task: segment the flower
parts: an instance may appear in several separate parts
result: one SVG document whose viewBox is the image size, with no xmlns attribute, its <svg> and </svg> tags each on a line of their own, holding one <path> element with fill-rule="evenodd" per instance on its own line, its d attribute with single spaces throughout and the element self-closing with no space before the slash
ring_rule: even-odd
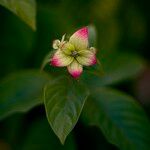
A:
<svg viewBox="0 0 150 150">
<path fill-rule="evenodd" d="M 83 66 L 90 66 L 96 64 L 96 49 L 93 47 L 89 47 L 88 36 L 88 29 L 87 27 L 83 27 L 77 31 L 70 37 L 69 41 L 65 41 L 65 34 L 62 38 L 61 41 L 59 40 L 58 39 L 53 42 L 53 47 L 56 51 L 50 60 L 50 64 L 53 66 L 60 67 L 64 67 L 66 66 L 69 72 L 72 76 L 72 77 L 77 78 L 80 76 L 83 70 Z"/>
</svg>

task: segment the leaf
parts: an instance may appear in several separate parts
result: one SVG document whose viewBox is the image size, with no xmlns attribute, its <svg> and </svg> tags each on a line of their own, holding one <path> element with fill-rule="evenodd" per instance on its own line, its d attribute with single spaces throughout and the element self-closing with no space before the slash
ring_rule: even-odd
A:
<svg viewBox="0 0 150 150">
<path fill-rule="evenodd" d="M 109 89 L 100 89 L 100 88 L 93 92 L 92 93 L 92 94 L 85 105 L 83 114 L 83 118 L 85 122 L 100 127 L 100 128 L 107 139 L 110 143 L 114 144 L 119 147 L 119 149 L 125 150 L 129 149 L 130 150 L 148 150 L 150 146 L 150 141 L 149 137 L 150 133 L 150 123 L 145 113 L 138 103 L 135 100 L 128 96 L 118 91 L 113 90 Z"/>
<path fill-rule="evenodd" d="M 45 89 L 45 101 L 45 106 L 47 117 L 48 120 L 53 130 L 60 140 L 62 144 L 64 143 L 67 136 L 71 131 L 74 127 L 77 122 L 81 112 L 86 99 L 87 99 L 88 93 L 88 92 L 84 86 L 79 82 L 73 79 L 70 80 L 66 78 L 68 77 L 63 77 L 58 79 L 57 79 L 50 83 L 49 83 Z"/>
<path fill-rule="evenodd" d="M 25 22 L 34 30 L 36 30 L 36 4 L 35 0 L 0 0 L 0 5 L 4 6 L 5 7 L 18 16 Z"/>
<path fill-rule="evenodd" d="M 2 119 L 7 116 L 13 113 L 18 112 L 23 112 L 27 111 L 36 105 L 42 103 L 42 94 L 44 86 L 47 82 L 49 79 L 47 75 L 38 71 L 34 70 L 29 70 L 31 71 L 24 71 L 12 74 L 13 75 L 10 75 L 3 80 L 0 85 L 0 99 L 1 97 L 0 104 L 0 119 Z"/>
<path fill-rule="evenodd" d="M 73 136 L 69 136 L 68 141 L 64 144 L 66 145 L 62 146 L 54 134 L 50 129 L 47 120 L 43 119 L 39 119 L 38 121 L 34 122 L 30 128 L 24 141 L 21 150 L 47 150 L 45 149 L 54 150 L 75 150 L 76 148 L 76 147 Z"/>
<path fill-rule="evenodd" d="M 85 72 L 82 78 L 88 86 L 89 84 L 91 89 L 96 87 L 108 85 L 117 83 L 126 79 L 136 77 L 144 67 L 144 65 L 143 60 L 139 57 L 138 56 L 126 53 L 121 53 L 117 52 L 109 55 L 107 57 L 100 59 L 101 65 L 99 70 L 103 70 L 102 71 L 98 71 L 96 72 L 91 69 L 91 71 L 89 72 Z M 93 76 L 94 73 L 97 76 Z M 90 68 L 89 69 L 90 71 Z"/>
<path fill-rule="evenodd" d="M 123 80 L 127 78 L 131 78 L 134 77 L 143 69 L 144 65 L 143 59 L 135 54 L 127 53 L 123 53 L 116 52 L 116 53 L 110 54 L 109 53 L 108 58 L 105 58 L 101 59 L 101 62 L 103 66 L 106 77 L 103 78 L 104 81 L 110 84 L 110 83 L 119 82 L 117 81 Z"/>
</svg>

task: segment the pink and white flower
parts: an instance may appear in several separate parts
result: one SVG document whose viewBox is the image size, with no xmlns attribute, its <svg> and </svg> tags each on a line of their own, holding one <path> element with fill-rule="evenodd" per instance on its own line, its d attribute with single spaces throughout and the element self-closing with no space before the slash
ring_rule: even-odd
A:
<svg viewBox="0 0 150 150">
<path fill-rule="evenodd" d="M 69 72 L 74 78 L 78 78 L 81 74 L 83 70 L 83 66 L 90 66 L 96 64 L 96 49 L 93 47 L 89 47 L 88 36 L 89 38 L 88 28 L 86 27 L 84 27 L 75 32 L 70 38 L 69 41 L 65 41 L 65 34 L 62 38 L 60 42 L 60 40 L 55 40 L 53 43 L 53 47 L 56 51 L 50 60 L 50 64 L 53 66 L 60 67 L 64 67 L 66 66 Z"/>
</svg>

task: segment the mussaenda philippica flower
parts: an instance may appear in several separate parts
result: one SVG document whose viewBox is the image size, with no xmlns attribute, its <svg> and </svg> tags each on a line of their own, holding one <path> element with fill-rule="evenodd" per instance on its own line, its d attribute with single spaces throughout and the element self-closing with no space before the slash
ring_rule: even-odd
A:
<svg viewBox="0 0 150 150">
<path fill-rule="evenodd" d="M 57 39 L 58 40 L 54 40 L 53 45 L 53 49 L 57 50 L 56 51 L 50 60 L 50 64 L 53 66 L 60 67 L 67 67 L 68 71 L 72 76 L 72 77 L 77 78 L 80 76 L 83 70 L 83 66 L 90 66 L 96 64 L 96 49 L 93 47 L 89 47 L 88 37 L 89 39 L 88 27 L 83 27 L 77 31 L 70 37 L 69 41 L 65 41 L 65 34 L 62 38 L 61 41 Z"/>
</svg>

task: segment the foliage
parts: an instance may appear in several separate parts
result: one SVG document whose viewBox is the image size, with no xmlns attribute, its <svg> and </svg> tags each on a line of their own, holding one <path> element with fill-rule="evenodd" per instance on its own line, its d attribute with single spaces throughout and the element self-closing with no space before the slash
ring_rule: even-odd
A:
<svg viewBox="0 0 150 150">
<path fill-rule="evenodd" d="M 28 111 L 33 107 L 41 103 L 42 103 L 43 95 L 43 89 L 45 84 L 49 81 L 49 77 L 45 74 L 35 70 L 36 71 L 33 70 L 29 71 L 24 71 L 16 73 L 10 75 L 1 82 L 0 87 L 0 97 L 2 98 L 0 104 L 0 119 L 1 119 L 15 112 L 23 112 Z"/>
<path fill-rule="evenodd" d="M 101 20 L 102 23 L 101 28 L 105 29 L 107 27 L 111 32 L 110 36 L 106 36 L 99 42 L 97 38 L 99 34 L 99 30 L 95 31 L 100 23 L 99 21 L 95 22 L 96 28 L 93 24 L 89 26 L 90 35 L 89 40 L 90 45 L 98 45 L 98 51 L 97 49 L 99 63 L 91 68 L 86 68 L 84 74 L 77 80 L 70 77 L 64 70 L 51 67 L 47 65 L 51 51 L 46 55 L 41 68 L 46 70 L 34 69 L 41 64 L 43 57 L 47 52 L 49 43 L 54 37 L 64 33 L 64 31 L 69 32 L 74 30 L 72 17 L 74 14 L 70 0 L 63 4 L 61 9 L 55 6 L 55 2 L 53 2 L 52 6 L 48 6 L 49 2 L 38 2 L 39 8 L 36 10 L 36 1 L 32 0 L 0 0 L 0 4 L 8 9 L 18 16 L 33 29 L 36 30 L 36 11 L 38 11 L 37 22 L 38 29 L 35 35 L 24 26 L 23 22 L 19 22 L 12 14 L 7 14 L 7 10 L 2 10 L 6 16 L 8 15 L 11 19 L 6 20 L 14 23 L 8 31 L 13 30 L 18 31 L 18 35 L 21 41 L 24 39 L 23 45 L 17 41 L 17 43 L 13 50 L 18 46 L 20 51 L 21 51 L 20 47 L 23 46 L 22 51 L 30 57 L 25 57 L 21 67 L 22 71 L 18 71 L 19 69 L 20 59 L 24 56 L 15 55 L 15 60 L 13 65 L 17 64 L 15 69 L 11 69 L 4 68 L 4 73 L 2 76 L 0 87 L 0 119 L 2 123 L 14 114 L 24 112 L 27 114 L 36 106 L 42 105 L 45 109 L 46 115 L 45 114 L 40 117 L 46 116 L 50 127 L 49 127 L 45 119 L 41 119 L 32 122 L 21 144 L 21 149 L 25 150 L 26 149 L 61 149 L 76 149 L 75 139 L 72 135 L 67 138 L 67 137 L 74 128 L 80 117 L 82 124 L 97 126 L 102 132 L 108 142 L 123 150 L 148 150 L 150 146 L 149 133 L 150 135 L 150 123 L 145 111 L 139 103 L 127 92 L 121 92 L 119 88 L 115 90 L 115 86 L 126 81 L 132 80 L 139 75 L 145 66 L 144 59 L 133 51 L 132 53 L 127 50 L 126 52 L 118 50 L 119 46 L 118 41 L 116 43 L 113 39 L 119 39 L 118 30 L 114 23 L 113 16 L 117 10 L 113 10 L 115 5 L 119 7 L 120 3 L 116 0 L 114 4 L 108 0 L 110 5 L 103 7 L 103 12 L 107 17 L 104 18 L 100 15 L 95 15 L 96 20 Z M 85 7 L 77 13 L 85 14 L 84 13 L 88 7 L 92 5 L 90 2 L 87 2 Z M 84 18 L 77 16 L 74 20 L 82 22 Z M 7 39 L 9 43 L 13 45 L 12 38 L 7 38 L 8 34 L 3 41 Z M 106 46 L 102 49 L 99 48 L 99 44 L 103 41 Z M 60 145 L 53 132 L 57 135 L 64 147 Z M 105 4 L 97 2 L 97 6 L 95 2 L 94 7 L 102 6 Z M 106 14 L 108 9 L 113 12 L 110 16 Z M 75 7 L 80 6 L 82 2 L 77 2 Z M 142 37 L 142 33 L 137 29 L 137 33 Z M 5 48 L 4 44 L 0 45 L 0 49 Z M 93 14 L 96 13 L 97 9 L 95 11 L 90 7 Z M 141 23 L 141 31 L 145 27 L 143 22 L 143 26 Z M 68 8 L 70 15 L 66 12 L 66 8 Z M 86 24 L 86 21 L 81 23 L 80 25 Z M 110 37 L 110 41 L 105 40 Z M 27 52 L 30 48 L 32 52 Z M 10 74 L 11 70 L 15 72 Z M 6 27 L 10 27 L 8 23 Z M 14 33 L 14 38 L 17 37 Z M 31 68 L 29 70 L 25 68 Z M 50 126 L 53 131 L 51 131 Z M 66 137 L 67 139 L 65 144 Z"/>
<path fill-rule="evenodd" d="M 89 99 L 86 104 L 84 113 L 83 114 L 83 119 L 84 119 L 90 124 L 97 125 L 95 126 L 101 127 L 100 128 L 110 143 L 117 145 L 119 148 L 124 150 L 129 149 L 134 149 L 138 150 L 144 149 L 148 149 L 149 145 L 149 141 L 150 142 L 148 137 L 150 132 L 149 127 L 149 121 L 146 115 L 143 110 L 137 102 L 136 102 L 130 97 L 118 91 L 110 89 L 100 88 L 94 91 L 89 98 Z"/>
<path fill-rule="evenodd" d="M 70 81 L 65 77 L 63 78 L 57 79 L 49 83 L 46 87 L 44 93 L 44 102 L 46 110 L 48 120 L 52 128 L 56 134 L 59 138 L 63 144 L 67 136 L 73 128 L 77 122 L 85 102 L 88 96 L 88 92 L 86 88 L 80 83 L 76 83 L 76 81 Z M 64 86 L 64 85 L 68 85 L 69 86 Z"/>
<path fill-rule="evenodd" d="M 36 20 L 35 22 L 36 18 L 35 19 L 36 15 L 36 4 L 35 0 L 20 0 L 22 1 L 14 0 L 0 0 L 0 4 L 8 9 L 18 16 L 30 26 L 31 26 L 31 28 L 35 30 L 36 28 Z"/>
</svg>

